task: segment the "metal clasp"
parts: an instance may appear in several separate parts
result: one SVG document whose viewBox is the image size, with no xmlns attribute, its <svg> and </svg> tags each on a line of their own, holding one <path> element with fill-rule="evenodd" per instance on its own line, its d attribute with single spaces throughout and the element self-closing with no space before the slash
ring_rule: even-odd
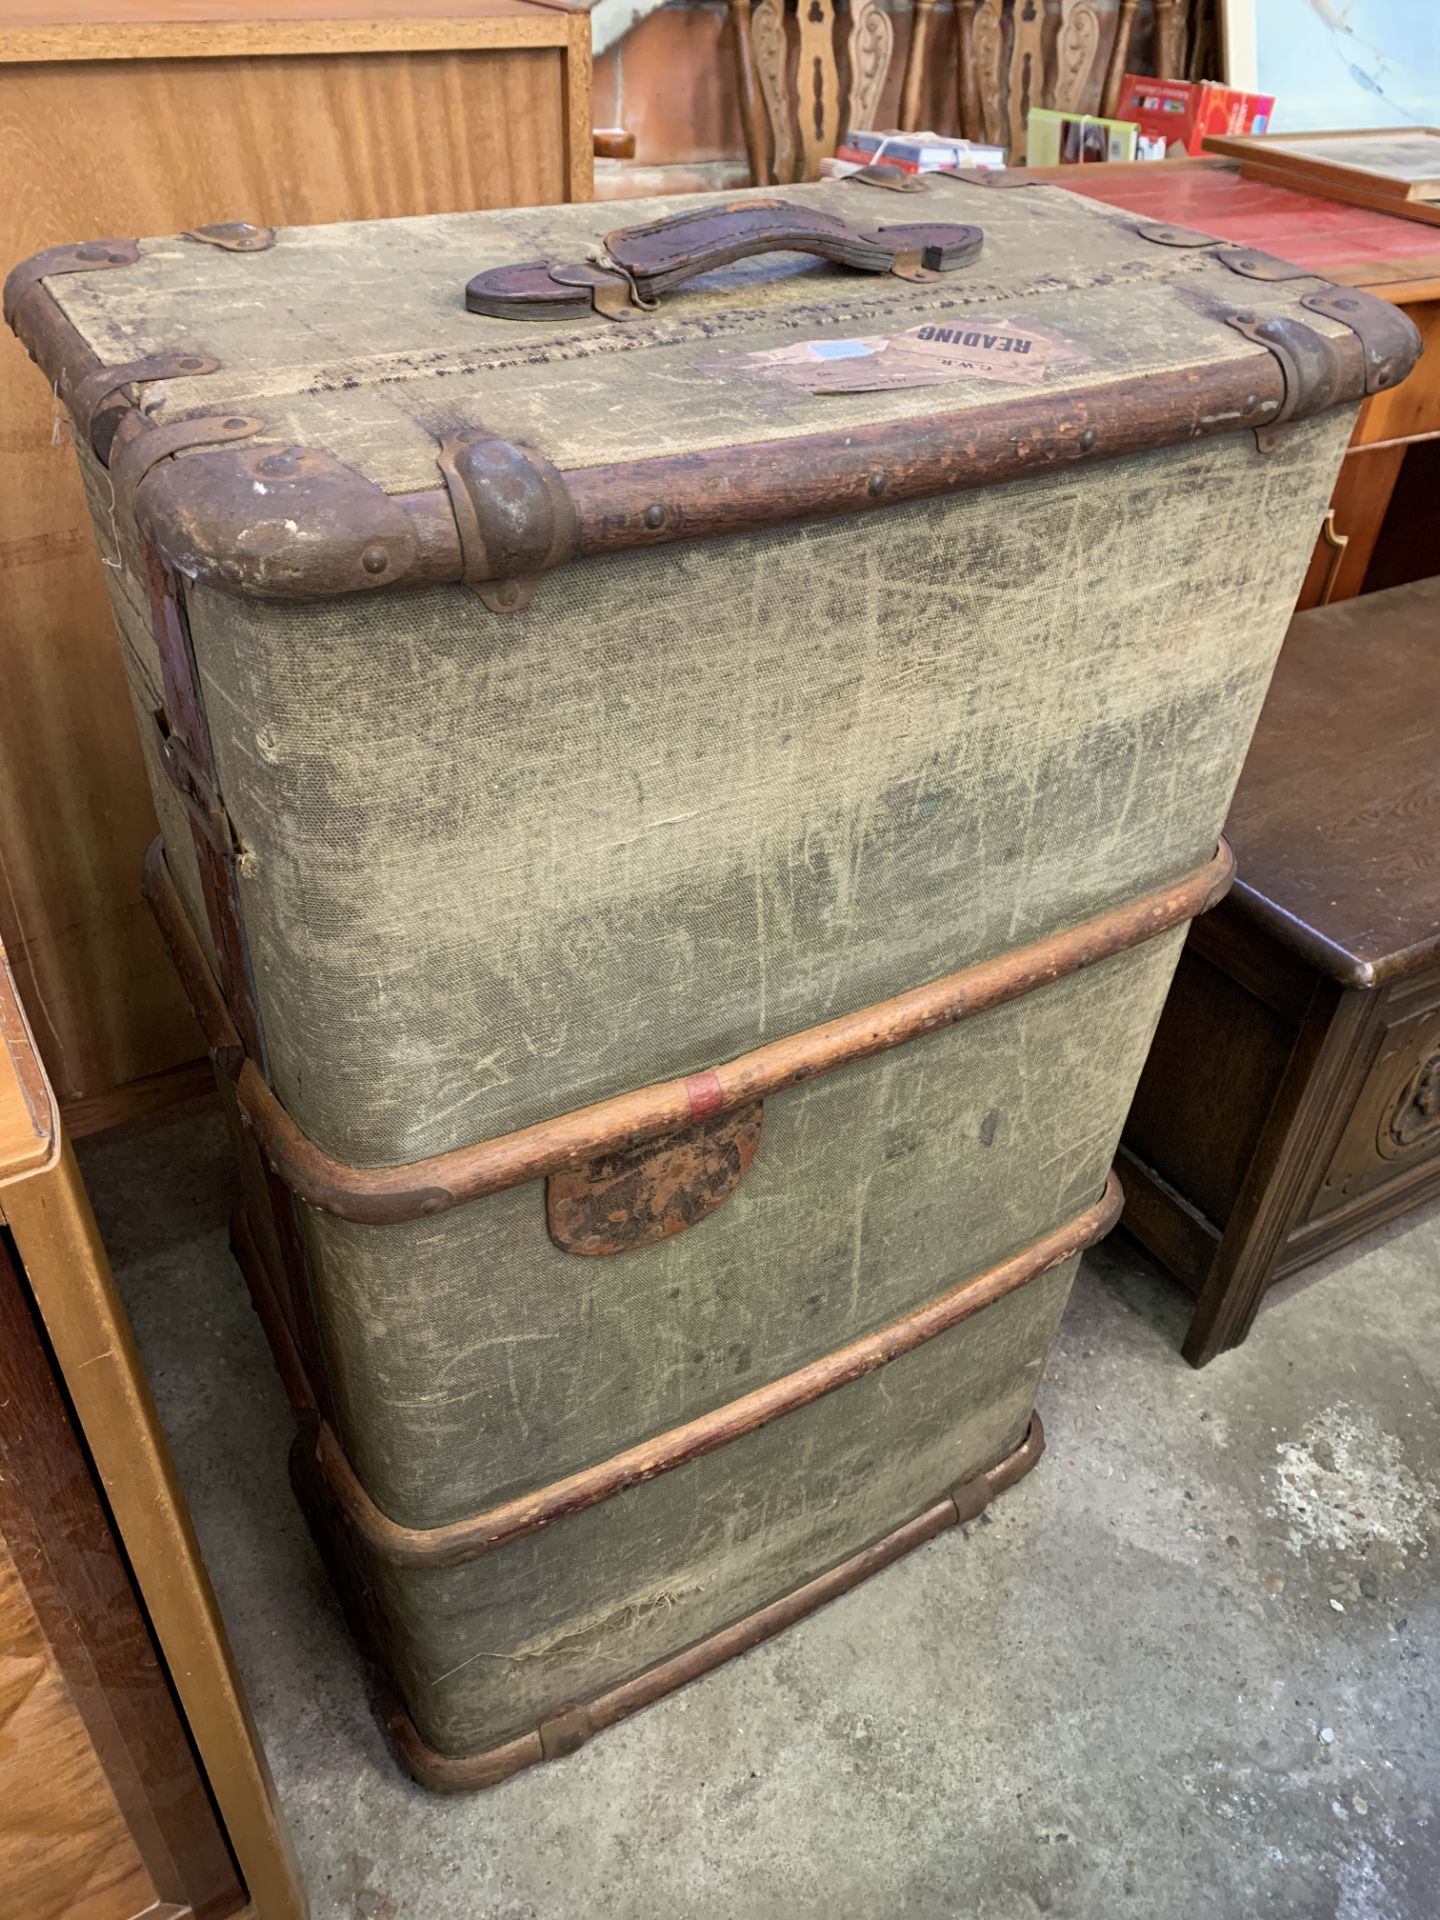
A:
<svg viewBox="0 0 1440 1920">
<path fill-rule="evenodd" d="M 549 267 L 550 278 L 558 284 L 588 289 L 594 310 L 608 319 L 624 321 L 657 309 L 660 302 L 642 295 L 633 273 L 598 246 L 586 262 Z"/>
</svg>

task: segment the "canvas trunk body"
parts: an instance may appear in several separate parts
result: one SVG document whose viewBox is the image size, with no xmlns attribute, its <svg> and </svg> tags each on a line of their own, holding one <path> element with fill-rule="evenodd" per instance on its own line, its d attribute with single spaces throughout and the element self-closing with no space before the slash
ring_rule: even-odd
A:
<svg viewBox="0 0 1440 1920">
<path fill-rule="evenodd" d="M 53 250 L 11 276 L 11 318 L 72 412 L 163 830 L 146 885 L 215 1057 L 245 1176 L 236 1239 L 301 1420 L 296 1479 L 364 1636 L 392 1678 L 401 1746 L 433 1784 L 478 1785 L 569 1746 L 979 1508 L 1038 1454 L 1033 1401 L 1079 1254 L 1118 1210 L 1109 1165 L 1188 920 L 1227 884 L 1221 824 L 1359 399 L 1409 369 L 1415 336 L 1392 310 L 1251 254 L 1006 177 L 937 181 L 911 199 L 848 181 L 752 197 L 640 244 L 619 234 L 687 203 L 566 208 Z M 869 230 L 920 220 L 980 230 L 913 244 Z"/>
</svg>

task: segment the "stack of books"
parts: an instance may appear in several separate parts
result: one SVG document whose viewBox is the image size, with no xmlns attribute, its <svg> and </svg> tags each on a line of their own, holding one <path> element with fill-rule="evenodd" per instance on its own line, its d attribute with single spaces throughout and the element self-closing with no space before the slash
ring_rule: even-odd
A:
<svg viewBox="0 0 1440 1920">
<path fill-rule="evenodd" d="M 848 130 L 832 163 L 826 163 L 825 172 L 838 176 L 867 165 L 884 164 L 909 173 L 933 172 L 961 168 L 1002 168 L 1005 164 L 1005 149 L 926 132 Z"/>
</svg>

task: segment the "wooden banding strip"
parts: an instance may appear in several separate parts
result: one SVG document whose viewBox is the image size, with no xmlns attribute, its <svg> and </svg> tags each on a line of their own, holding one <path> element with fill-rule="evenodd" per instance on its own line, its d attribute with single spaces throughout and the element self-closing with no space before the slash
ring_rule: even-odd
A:
<svg viewBox="0 0 1440 1920">
<path fill-rule="evenodd" d="M 361 1545 L 391 1565 L 410 1568 L 455 1567 L 691 1462 L 865 1376 L 954 1327 L 1093 1245 L 1113 1227 L 1123 1206 L 1123 1191 L 1112 1169 L 1100 1198 L 1072 1220 L 1014 1255 L 910 1313 L 789 1374 L 609 1458 L 475 1516 L 432 1527 L 408 1527 L 385 1515 L 366 1492 L 328 1423 L 316 1428 L 314 1463 L 335 1506 Z"/>
<path fill-rule="evenodd" d="M 1054 393 L 1037 393 L 950 413 L 555 472 L 532 493 L 542 520 L 519 528 L 523 547 L 543 550 L 545 570 L 573 559 L 873 510 L 1271 425 L 1367 394 L 1378 364 L 1392 386 L 1413 367 L 1421 342 L 1413 324 L 1370 293 L 1343 288 L 1345 335 L 1310 335 L 1304 365 L 1261 332 L 1251 342 L 1258 351 Z M 358 525 L 367 511 L 391 526 L 389 586 L 458 582 L 507 590 L 486 604 L 503 613 L 528 603 L 535 580 L 520 594 L 502 568 L 492 581 L 465 546 L 448 486 L 388 495 L 317 448 L 292 450 L 308 459 L 307 486 L 296 488 L 297 527 L 283 567 L 244 552 L 220 516 L 248 498 L 251 484 L 243 455 L 205 463 L 208 493 L 204 515 L 218 551 L 201 553 L 195 543 L 197 475 L 160 462 L 145 488 L 147 534 L 169 560 L 183 559 L 187 577 L 223 593 L 305 601 L 377 587 L 378 578 L 355 565 Z M 125 265 L 139 256 L 137 242 L 49 250 L 13 270 L 6 284 L 8 318 L 61 397 L 99 369 L 98 358 L 39 280 L 81 266 Z M 127 403 L 114 424 L 120 434 L 144 433 L 154 426 Z M 1032 184 L 1023 175 L 992 171 L 975 177 L 991 187 Z M 1233 327 L 1241 315 L 1218 302 L 1208 317 Z"/>
<path fill-rule="evenodd" d="M 1023 1442 L 994 1467 L 959 1486 L 907 1522 L 786 1595 L 586 1703 L 566 1708 L 531 1731 L 474 1754 L 440 1754 L 423 1740 L 410 1717 L 392 1696 L 383 1700 L 385 1723 L 403 1760 L 421 1784 L 435 1791 L 468 1792 L 492 1786 L 529 1766 L 574 1750 L 589 1738 L 772 1637 L 952 1527 L 967 1523 L 1036 1465 L 1045 1447 L 1039 1414 L 1033 1414 Z"/>
<path fill-rule="evenodd" d="M 1179 881 L 1054 934 L 871 1006 L 758 1047 L 704 1073 L 651 1084 L 507 1134 L 396 1167 L 352 1167 L 329 1156 L 298 1128 L 249 1056 L 235 1070 L 238 1103 L 270 1167 L 299 1198 L 323 1212 L 377 1226 L 423 1217 L 691 1126 L 699 1109 L 706 1117 L 722 1114 L 977 1015 L 1154 938 L 1215 905 L 1233 881 L 1234 858 L 1223 838 L 1211 860 Z M 145 856 L 144 890 L 218 1064 L 237 1059 L 238 1036 L 171 881 L 158 840 Z"/>
<path fill-rule="evenodd" d="M 1174 370 L 1163 370 L 1061 392 L 1040 392 L 968 409 L 696 452 L 564 469 L 563 480 L 573 506 L 577 543 L 573 557 L 587 557 L 863 512 L 1033 477 L 1266 426 L 1287 400 L 1285 377 L 1277 357 L 1268 351 Z M 464 577 L 456 521 L 446 490 L 423 489 L 394 496 L 413 521 L 419 547 L 407 583 L 439 583 Z M 1344 376 L 1336 401 L 1364 393 L 1364 355 L 1358 341 L 1339 339 L 1334 348 Z M 246 591 L 232 578 L 207 581 L 221 591 Z"/>
</svg>

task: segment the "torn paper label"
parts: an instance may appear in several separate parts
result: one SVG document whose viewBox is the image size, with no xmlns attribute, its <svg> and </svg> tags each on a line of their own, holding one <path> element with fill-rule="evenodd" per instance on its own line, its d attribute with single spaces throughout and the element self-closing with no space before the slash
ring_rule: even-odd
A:
<svg viewBox="0 0 1440 1920">
<path fill-rule="evenodd" d="M 1053 332 L 1021 321 L 987 318 L 921 325 L 898 335 L 806 341 L 775 349 L 757 351 L 740 357 L 751 369 L 786 385 L 815 393 L 850 393 L 937 384 L 971 377 L 1022 385 L 1040 384 L 1051 366 L 1083 361 L 1086 356 Z"/>
</svg>

